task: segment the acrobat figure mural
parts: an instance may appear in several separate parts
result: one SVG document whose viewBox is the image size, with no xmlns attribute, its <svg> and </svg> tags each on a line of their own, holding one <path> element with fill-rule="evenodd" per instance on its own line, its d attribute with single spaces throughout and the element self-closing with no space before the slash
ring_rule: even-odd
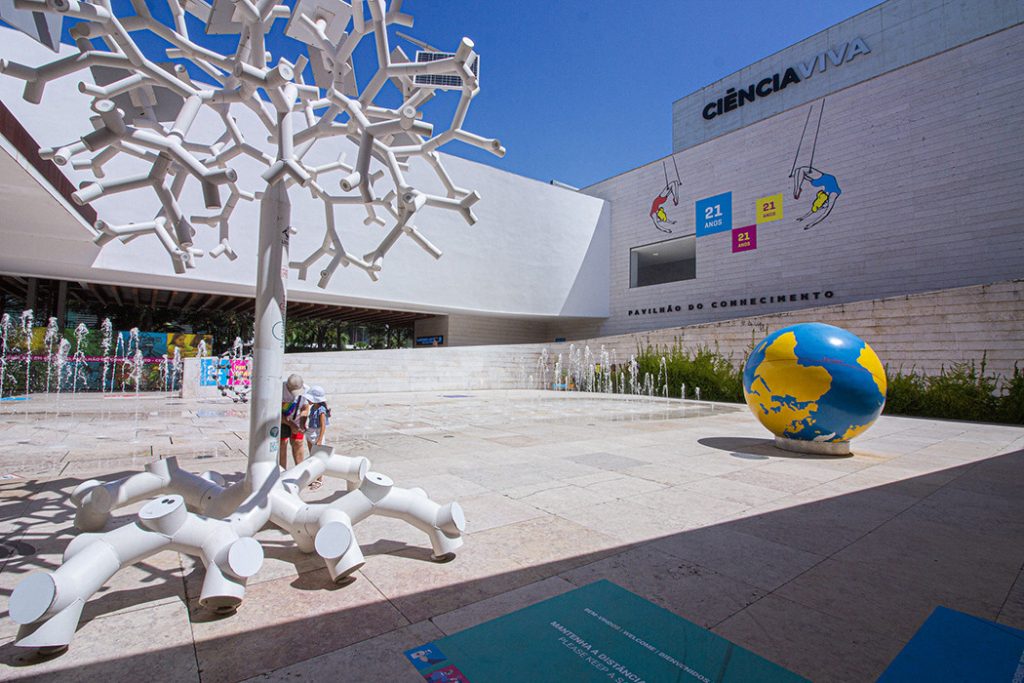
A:
<svg viewBox="0 0 1024 683">
<path fill-rule="evenodd" d="M 806 213 L 796 219 L 800 223 L 807 221 L 803 226 L 806 231 L 826 219 L 834 208 L 838 197 L 843 193 L 835 176 L 824 172 L 814 167 L 814 158 L 824 104 L 823 99 L 819 108 L 819 115 L 811 148 L 810 160 L 807 165 L 797 167 L 801 149 L 806 135 L 808 125 L 813 109 L 813 104 L 809 109 L 789 178 L 793 178 L 793 199 L 800 199 L 805 183 L 817 189 Z"/>
<path fill-rule="evenodd" d="M 666 226 L 676 224 L 676 220 L 670 219 L 664 207 L 671 196 L 673 206 L 678 206 L 679 200 L 679 189 L 681 185 L 679 178 L 678 170 L 673 154 L 672 158 L 675 174 L 675 180 L 669 180 L 667 169 L 667 163 L 663 160 L 663 168 L 665 175 L 665 187 L 653 201 L 650 212 L 650 216 L 656 228 L 663 232 L 671 234 L 672 230 Z"/>
</svg>

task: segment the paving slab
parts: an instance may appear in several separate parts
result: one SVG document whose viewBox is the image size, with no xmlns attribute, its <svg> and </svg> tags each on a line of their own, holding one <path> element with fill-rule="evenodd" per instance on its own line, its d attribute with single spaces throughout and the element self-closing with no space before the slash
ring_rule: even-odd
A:
<svg viewBox="0 0 1024 683">
<path fill-rule="evenodd" d="M 440 503 L 458 499 L 468 516 L 465 544 L 450 563 L 432 562 L 426 534 L 397 519 L 371 516 L 354 529 L 367 560 L 349 584 L 332 583 L 320 557 L 299 552 L 285 533 L 271 527 L 258 533 L 266 558 L 236 615 L 216 618 L 196 604 L 204 569 L 195 558 L 166 551 L 118 573 L 88 604 L 72 647 L 60 657 L 42 658 L 12 645 L 18 627 L 5 616 L 11 589 L 31 571 L 54 569 L 75 532 L 69 494 L 84 478 L 113 479 L 139 471 L 154 457 L 175 455 L 183 468 L 240 477 L 245 466 L 247 408 L 224 399 L 183 400 L 167 395 L 34 397 L 18 406 L 0 405 L 0 433 L 13 445 L 0 460 L 0 565 L 0 679 L 237 681 L 244 680 L 421 680 L 401 652 L 604 577 L 813 680 L 874 680 L 937 604 L 1024 629 L 1024 496 L 1024 427 L 883 417 L 844 458 L 807 457 L 781 451 L 743 406 L 534 391 L 465 391 L 457 401 L 431 392 L 361 395 L 340 399 L 327 441 L 342 453 L 367 457 L 401 486 L 421 486 Z M 345 495 L 344 482 L 328 479 L 321 490 L 302 493 L 306 502 L 326 502 Z M 139 504 L 117 511 L 110 525 L 133 523 Z M 46 442 L 36 443 L 39 419 L 49 424 Z"/>
</svg>

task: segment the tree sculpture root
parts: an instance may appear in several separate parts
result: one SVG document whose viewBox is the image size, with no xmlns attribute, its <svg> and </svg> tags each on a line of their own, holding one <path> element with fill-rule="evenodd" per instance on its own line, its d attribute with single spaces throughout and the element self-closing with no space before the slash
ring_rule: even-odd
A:
<svg viewBox="0 0 1024 683">
<path fill-rule="evenodd" d="M 32 572 L 15 587 L 9 606 L 10 617 L 20 625 L 16 645 L 52 652 L 66 648 L 75 634 L 85 602 L 121 569 L 167 549 L 201 558 L 206 570 L 199 601 L 201 606 L 219 613 L 232 613 L 243 600 L 247 579 L 258 572 L 263 562 L 263 547 L 252 537 L 270 523 L 291 534 L 300 551 L 322 556 L 332 579 L 338 583 L 363 566 L 365 561 L 352 526 L 374 514 L 401 519 L 428 534 L 434 561 L 447 561 L 462 544 L 465 516 L 457 501 L 439 506 L 420 488 L 397 488 L 389 477 L 369 470 L 368 458 L 336 455 L 331 447 L 320 446 L 303 463 L 283 472 L 272 462 L 250 469 L 248 477 L 228 487 L 218 473 L 193 474 L 181 469 L 173 456 L 148 464 L 145 471 L 114 482 L 85 481 L 70 496 L 77 508 L 75 526 L 83 532 L 66 547 L 61 566 L 53 572 Z M 310 481 L 322 475 L 347 480 L 348 492 L 330 504 L 308 504 L 298 496 Z M 115 509 L 149 498 L 134 522 L 101 534 Z"/>
</svg>

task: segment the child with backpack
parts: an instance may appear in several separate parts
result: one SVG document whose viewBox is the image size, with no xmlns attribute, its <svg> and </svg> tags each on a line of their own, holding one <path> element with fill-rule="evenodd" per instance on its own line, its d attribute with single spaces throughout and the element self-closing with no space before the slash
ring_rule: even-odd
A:
<svg viewBox="0 0 1024 683">
<path fill-rule="evenodd" d="M 306 402 L 304 414 L 304 436 L 310 450 L 315 445 L 323 445 L 331 414 L 330 409 L 326 402 L 326 395 L 324 389 L 319 384 L 310 387 L 303 397 Z M 308 485 L 311 490 L 319 489 L 322 485 L 322 477 L 318 477 Z"/>
</svg>

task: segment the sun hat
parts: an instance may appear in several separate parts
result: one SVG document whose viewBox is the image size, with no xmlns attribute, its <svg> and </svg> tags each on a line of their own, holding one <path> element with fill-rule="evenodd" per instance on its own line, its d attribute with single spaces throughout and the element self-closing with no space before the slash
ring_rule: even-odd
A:
<svg viewBox="0 0 1024 683">
<path fill-rule="evenodd" d="M 326 400 L 326 394 L 323 388 L 319 385 L 315 385 L 310 387 L 303 397 L 311 403 L 324 403 Z"/>
</svg>

